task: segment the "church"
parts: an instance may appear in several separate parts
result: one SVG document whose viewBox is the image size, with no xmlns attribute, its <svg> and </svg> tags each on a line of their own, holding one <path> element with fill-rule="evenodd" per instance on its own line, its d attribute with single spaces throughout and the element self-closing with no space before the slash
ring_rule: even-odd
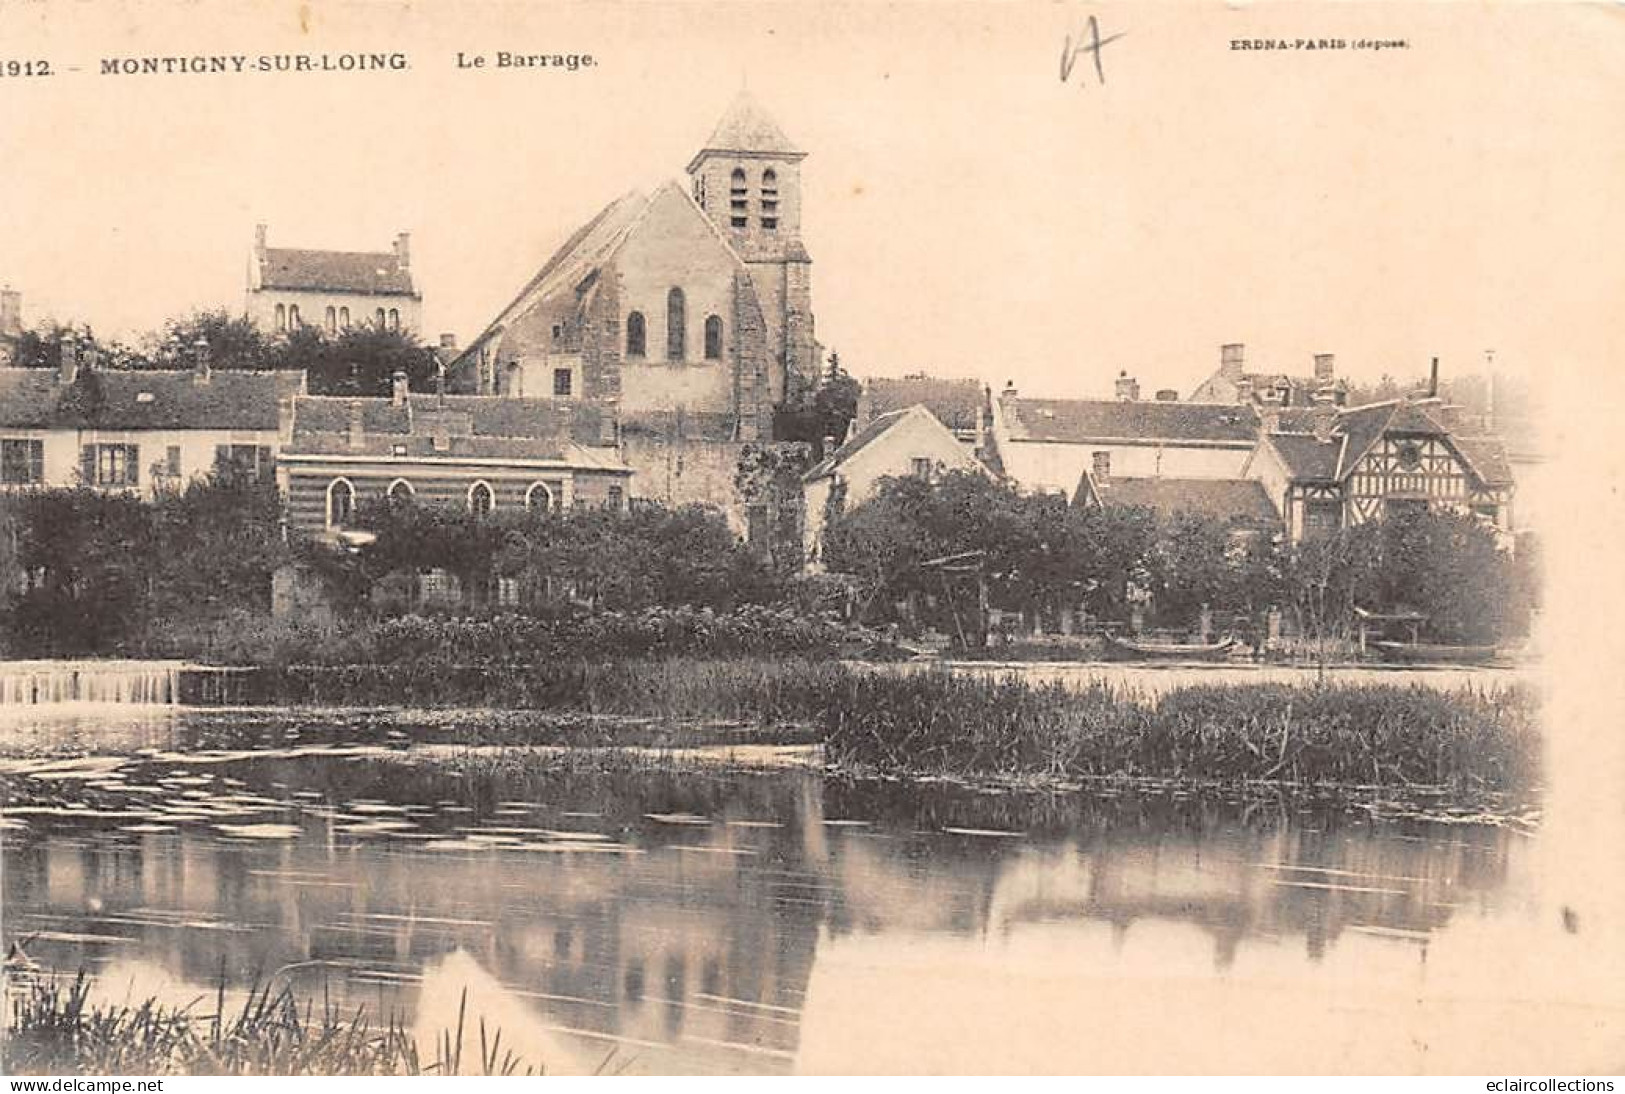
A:
<svg viewBox="0 0 1625 1094">
<path fill-rule="evenodd" d="M 774 441 L 774 413 L 816 386 L 822 354 L 814 334 L 809 256 L 802 242 L 802 152 L 748 93 L 741 91 L 687 167 L 687 186 L 673 180 L 649 193 L 630 192 L 615 199 L 569 237 L 447 369 L 452 392 L 550 401 L 594 408 L 603 431 L 597 442 L 616 448 L 631 473 L 630 496 L 676 505 L 696 502 L 716 506 L 742 529 L 745 506 L 734 480 L 745 447 Z"/>
</svg>

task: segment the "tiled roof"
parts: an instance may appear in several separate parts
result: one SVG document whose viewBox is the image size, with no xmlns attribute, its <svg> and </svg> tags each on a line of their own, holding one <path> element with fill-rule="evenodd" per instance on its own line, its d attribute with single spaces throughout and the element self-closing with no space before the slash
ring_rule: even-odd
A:
<svg viewBox="0 0 1625 1094">
<path fill-rule="evenodd" d="M 1243 405 L 1169 402 L 1035 399 L 1003 396 L 1000 403 L 1010 440 L 1077 442 L 1131 439 L 1244 444 L 1256 440 L 1260 419 L 1254 407 Z"/>
<path fill-rule="evenodd" d="M 862 381 L 864 396 L 872 412 L 877 415 L 922 404 L 952 431 L 975 431 L 984 400 L 984 387 L 981 381 L 974 379 L 955 379 L 924 376 L 906 376 L 899 378 L 873 378 Z"/>
<path fill-rule="evenodd" d="M 414 295 L 414 288 L 409 270 L 401 266 L 398 256 L 392 252 L 347 252 L 277 248 L 266 248 L 260 263 L 260 283 L 264 288 L 292 290 L 349 292 L 369 294 Z"/>
<path fill-rule="evenodd" d="M 829 475 L 836 468 L 878 439 L 908 416 L 913 408 L 906 408 L 876 417 L 857 431 L 858 432 L 805 474 L 804 479 L 810 481 Z"/>
<path fill-rule="evenodd" d="M 581 450 L 595 447 L 599 438 L 599 412 L 596 407 L 537 399 L 489 396 L 446 396 L 443 410 L 438 395 L 411 395 L 408 406 L 396 407 L 390 398 L 299 397 L 294 404 L 293 435 L 287 450 L 291 454 L 392 456 L 397 445 L 404 445 L 408 457 L 451 457 L 582 460 Z M 363 432 L 360 446 L 351 446 L 349 434 L 352 406 L 360 407 Z M 432 446 L 437 422 L 444 421 L 450 442 L 449 452 L 436 452 Z M 601 453 L 591 459 L 603 461 Z"/>
<path fill-rule="evenodd" d="M 1112 477 L 1103 484 L 1095 483 L 1096 496 L 1106 505 L 1150 509 L 1162 514 L 1183 512 L 1228 519 L 1238 523 L 1267 524 L 1278 521 L 1279 516 L 1262 485 L 1254 479 L 1199 479 L 1148 477 Z"/>
<path fill-rule="evenodd" d="M 747 91 L 741 90 L 727 109 L 723 117 L 704 146 L 705 151 L 739 151 L 790 156 L 798 156 L 803 154 L 788 138 L 775 122 Z"/>
<path fill-rule="evenodd" d="M 1464 437 L 1452 435 L 1451 441 L 1479 479 L 1489 486 L 1502 486 L 1512 484 L 1514 480 L 1507 452 L 1507 447 L 1501 440 L 1491 437 Z"/>
<path fill-rule="evenodd" d="M 1292 478 L 1296 480 L 1326 482 L 1334 481 L 1338 478 L 1339 456 L 1343 449 L 1344 437 L 1336 435 L 1324 443 L 1310 433 L 1283 433 L 1269 433 L 1268 441 L 1280 456 Z"/>
<path fill-rule="evenodd" d="M 474 339 L 448 368 L 459 369 L 476 359 L 480 349 L 518 315 L 530 309 L 536 302 L 555 295 L 562 289 L 574 289 L 585 284 L 622 242 L 628 231 L 651 202 L 650 196 L 631 190 L 609 203 L 564 242 L 479 336 Z"/>
<path fill-rule="evenodd" d="M 303 372 L 214 371 L 207 382 L 200 382 L 191 370 L 98 370 L 81 374 L 79 383 L 65 389 L 52 369 L 0 369 L 0 426 L 16 428 L 98 428 L 112 430 L 176 430 L 201 429 L 270 430 L 279 429 L 279 401 L 288 399 L 303 383 Z"/>
</svg>

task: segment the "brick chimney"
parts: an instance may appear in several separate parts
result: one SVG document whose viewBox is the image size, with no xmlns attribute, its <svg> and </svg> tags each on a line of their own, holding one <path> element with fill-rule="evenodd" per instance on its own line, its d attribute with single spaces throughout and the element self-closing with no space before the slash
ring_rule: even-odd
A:
<svg viewBox="0 0 1625 1094">
<path fill-rule="evenodd" d="M 1331 442 L 1338 414 L 1334 391 L 1329 384 L 1316 390 L 1313 396 L 1313 403 L 1310 416 L 1314 435 L 1321 443 Z"/>
<path fill-rule="evenodd" d="M 407 374 L 402 370 L 396 370 L 391 376 L 392 388 L 392 405 L 397 408 L 405 407 L 408 402 L 409 387 Z"/>
<path fill-rule="evenodd" d="M 210 345 L 206 339 L 200 337 L 192 344 L 194 371 L 194 382 L 204 384 L 210 382 L 212 367 L 212 351 Z"/>
<path fill-rule="evenodd" d="M 365 441 L 364 414 L 364 404 L 359 400 L 351 400 L 348 405 L 348 446 L 352 449 L 360 449 L 364 447 Z"/>
<path fill-rule="evenodd" d="M 70 386 L 76 382 L 79 374 L 79 352 L 76 337 L 70 332 L 62 337 L 59 343 L 59 382 L 64 386 Z"/>
<path fill-rule="evenodd" d="M 1330 353 L 1314 354 L 1314 377 L 1321 385 L 1329 382 L 1335 377 L 1335 356 Z"/>
<path fill-rule="evenodd" d="M 1138 381 L 1123 370 L 1115 382 L 1115 398 L 1120 401 L 1137 401 L 1139 397 L 1139 386 Z"/>
<path fill-rule="evenodd" d="M 17 335 L 22 332 L 21 315 L 21 293 L 8 287 L 0 288 L 0 335 Z"/>
<path fill-rule="evenodd" d="M 1244 370 L 1244 343 L 1232 343 L 1221 345 L 1221 364 L 1220 373 L 1221 377 L 1234 383 L 1241 380 Z"/>
<path fill-rule="evenodd" d="M 393 244 L 393 250 L 400 268 L 404 270 L 410 270 L 410 233 L 404 231 L 397 234 Z"/>
</svg>

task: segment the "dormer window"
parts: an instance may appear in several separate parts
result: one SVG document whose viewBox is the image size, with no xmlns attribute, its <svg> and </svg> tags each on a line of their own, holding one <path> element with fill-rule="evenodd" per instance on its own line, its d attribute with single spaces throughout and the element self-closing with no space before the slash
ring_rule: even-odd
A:
<svg viewBox="0 0 1625 1094">
<path fill-rule="evenodd" d="M 764 229 L 774 231 L 778 228 L 779 202 L 776 172 L 769 168 L 764 171 L 761 184 L 760 203 L 761 224 Z"/>
</svg>

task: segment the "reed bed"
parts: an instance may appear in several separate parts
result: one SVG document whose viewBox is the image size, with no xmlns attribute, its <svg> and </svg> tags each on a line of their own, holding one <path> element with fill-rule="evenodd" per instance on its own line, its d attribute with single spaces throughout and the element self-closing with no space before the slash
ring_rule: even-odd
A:
<svg viewBox="0 0 1625 1094">
<path fill-rule="evenodd" d="M 275 701 L 501 706 L 649 719 L 671 726 L 721 722 L 750 726 L 758 740 L 818 740 L 832 765 L 885 772 L 961 776 L 1140 777 L 1521 791 L 1538 780 L 1538 711 L 1533 692 L 1518 686 L 1448 690 L 1416 684 L 1286 683 L 1190 685 L 1150 697 L 1103 684 L 1082 687 L 1030 682 L 1015 676 L 963 675 L 939 668 L 884 672 L 818 659 L 678 659 L 591 662 L 426 673 L 401 666 L 278 669 L 269 689 Z"/>
<path fill-rule="evenodd" d="M 432 1059 L 421 1058 L 415 1039 L 396 1017 L 375 1025 L 363 1008 L 343 1012 L 327 998 L 300 1000 L 288 986 L 274 991 L 269 981 L 251 985 L 240 1006 L 228 1007 L 223 979 L 214 998 L 180 1008 L 149 1000 L 134 1005 L 92 1002 L 90 977 L 82 971 L 72 980 L 48 976 L 8 985 L 9 1012 L 1 1062 L 7 1074 L 190 1075 L 457 1075 L 465 1072 L 488 1075 L 537 1074 L 537 1068 L 503 1046 L 501 1033 L 478 1023 L 478 1046 L 467 1023 L 465 990 L 456 1030 L 440 1033 Z"/>
</svg>

